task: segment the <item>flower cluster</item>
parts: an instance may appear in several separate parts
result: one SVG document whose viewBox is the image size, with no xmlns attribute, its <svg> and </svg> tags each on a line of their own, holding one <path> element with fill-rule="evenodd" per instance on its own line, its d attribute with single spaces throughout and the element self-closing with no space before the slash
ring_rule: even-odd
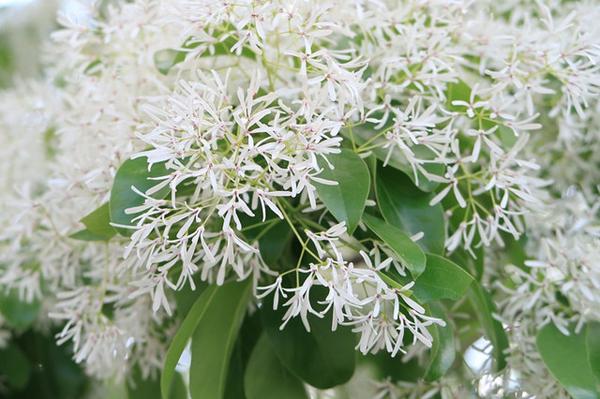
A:
<svg viewBox="0 0 600 399">
<path fill-rule="evenodd" d="M 436 339 L 432 331 L 447 324 L 417 300 L 412 290 L 416 279 L 396 251 L 359 222 L 356 231 L 330 211 L 317 191 L 340 184 L 324 176 L 334 171 L 333 158 L 348 150 L 371 167 L 399 169 L 426 197 L 427 206 L 442 208 L 443 254 L 487 261 L 483 284 L 490 288 L 511 341 L 508 366 L 520 373 L 522 390 L 545 398 L 563 392 L 553 385 L 534 385 L 550 378 L 533 343 L 536 328 L 552 323 L 565 333 L 600 319 L 598 192 L 600 161 L 600 31 L 594 22 L 600 11 L 592 2 L 503 2 L 458 0 L 320 1 L 245 0 L 241 1 L 138 0 L 82 6 L 84 15 L 59 15 L 60 30 L 53 33 L 43 80 L 20 82 L 0 96 L 0 173 L 2 177 L 0 251 L 0 289 L 17 292 L 23 302 L 45 301 L 60 344 L 72 342 L 75 361 L 84 363 L 89 374 L 102 378 L 124 375 L 138 365 L 146 377 L 161 368 L 170 335 L 181 318 L 174 295 L 206 283 L 220 285 L 235 280 L 252 280 L 254 306 L 270 302 L 284 313 L 281 328 L 297 317 L 310 332 L 309 317 L 332 317 L 331 329 L 352 328 L 362 353 L 418 354 L 419 364 Z M 124 162 L 143 159 L 150 170 L 159 170 L 148 189 L 129 187 L 138 204 L 124 210 L 132 223 L 109 225 L 121 233 L 107 240 L 80 240 L 81 219 L 110 200 L 116 173 Z M 452 395 L 460 390 L 453 375 L 435 383 L 384 381 L 378 397 Z M 526 234 L 528 260 L 524 265 L 507 265 L 497 253 Z M 284 261 L 268 259 L 260 243 L 274 231 L 287 236 Z M 378 193 L 366 199 L 367 213 L 376 213 L 382 199 Z M 412 236 L 416 247 L 428 230 Z M 579 194 L 566 189 L 577 182 Z"/>
</svg>

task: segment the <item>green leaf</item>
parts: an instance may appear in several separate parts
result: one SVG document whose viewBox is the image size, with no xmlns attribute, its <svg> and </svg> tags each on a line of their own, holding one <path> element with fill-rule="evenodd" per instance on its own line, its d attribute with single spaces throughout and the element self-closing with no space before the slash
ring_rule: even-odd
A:
<svg viewBox="0 0 600 399">
<path fill-rule="evenodd" d="M 29 379 L 32 370 L 30 361 L 17 345 L 13 343 L 4 348 L 0 349 L 0 380 L 7 383 L 10 387 L 17 389 L 21 389 L 25 387 Z"/>
<path fill-rule="evenodd" d="M 332 321 L 330 311 L 323 319 L 309 314 L 308 319 L 312 332 L 307 332 L 299 317 L 291 319 L 282 331 L 280 327 L 285 310 L 280 306 L 278 310 L 272 311 L 272 297 L 268 297 L 261 308 L 261 316 L 264 328 L 274 351 L 284 366 L 303 381 L 319 389 L 328 389 L 346 382 L 352 377 L 355 369 L 355 335 L 349 327 L 339 326 L 335 331 L 331 331 Z M 328 291 L 319 287 L 313 287 L 310 294 L 315 300 L 324 298 Z"/>
<path fill-rule="evenodd" d="M 128 399 L 161 399 L 160 379 L 156 378 L 152 378 L 144 379 L 139 367 L 135 367 L 132 373 L 132 377 L 127 384 L 127 395 Z M 169 399 L 187 399 L 187 390 L 183 381 L 181 374 L 177 373 L 170 389 Z"/>
<path fill-rule="evenodd" d="M 172 340 L 165 357 L 165 361 L 162 373 L 160 386 L 163 399 L 168 399 L 172 381 L 175 375 L 175 368 L 190 338 L 194 332 L 198 324 L 204 316 L 207 310 L 214 300 L 218 291 L 219 287 L 215 285 L 210 285 L 203 291 L 189 311 Z"/>
<path fill-rule="evenodd" d="M 263 334 L 256 345 L 249 360 L 244 379 L 244 388 L 247 399 L 309 399 L 302 382 L 282 365 L 279 359 L 273 350 L 267 336 Z"/>
<path fill-rule="evenodd" d="M 7 325 L 19 331 L 22 331 L 26 329 L 34 322 L 38 315 L 40 308 L 40 301 L 34 301 L 30 303 L 20 300 L 17 290 L 10 290 L 12 291 L 0 293 L 0 312 L 4 317 Z"/>
<path fill-rule="evenodd" d="M 191 352 L 190 385 L 191 399 L 197 399 L 213 398 L 219 399 L 224 397 L 231 355 L 237 338 L 238 332 L 244 318 L 251 292 L 252 286 L 249 280 L 242 282 L 236 282 L 225 284 L 216 290 L 214 298 L 208 306 L 201 321 L 197 326 L 192 337 Z"/>
<path fill-rule="evenodd" d="M 88 396 L 87 393 L 91 380 L 84 374 L 82 369 L 72 359 L 72 349 L 65 345 L 58 347 L 53 332 L 45 336 L 30 329 L 13 340 L 25 354 L 32 366 L 28 382 L 20 391 L 16 392 L 16 396 L 9 396 L 10 398 L 33 399 L 80 399 Z M 5 358 L 0 356 L 0 363 L 4 362 Z"/>
<path fill-rule="evenodd" d="M 447 323 L 444 327 L 434 324 L 430 330 L 433 338 L 430 361 L 424 377 L 426 381 L 434 381 L 444 376 L 454 363 L 456 355 L 456 349 L 454 336 L 452 327 L 449 322 L 442 307 L 437 304 L 430 304 L 429 309 L 432 316 L 442 319 Z"/>
<path fill-rule="evenodd" d="M 277 266 L 282 259 L 284 252 L 289 244 L 293 234 L 293 232 L 286 221 L 280 220 L 275 220 L 273 225 L 269 226 L 267 231 L 259 238 L 259 249 L 262 258 L 267 265 L 273 269 L 278 269 Z"/>
<path fill-rule="evenodd" d="M 44 131 L 43 136 L 43 142 L 45 154 L 47 159 L 52 159 L 56 156 L 57 150 L 57 128 L 50 126 Z"/>
<path fill-rule="evenodd" d="M 244 393 L 244 363 L 242 357 L 242 346 L 241 337 L 243 327 L 243 323 L 237 340 L 230 358 L 229 367 L 227 373 L 227 380 L 225 386 L 224 399 L 248 399 Z"/>
<path fill-rule="evenodd" d="M 161 74 L 167 75 L 174 66 L 184 61 L 191 50 L 197 47 L 202 43 L 188 40 L 181 46 L 186 50 L 166 49 L 160 50 L 154 54 L 154 64 Z M 228 36 L 223 40 L 214 44 L 214 51 L 212 52 L 206 50 L 198 56 L 203 57 L 210 56 L 237 55 L 232 53 L 230 49 L 236 44 L 237 40 L 234 36 Z M 241 52 L 241 56 L 251 59 L 256 59 L 256 54 L 248 48 L 244 47 Z"/>
<path fill-rule="evenodd" d="M 332 170 L 324 160 L 319 160 L 319 165 L 323 170 L 318 177 L 337 182 L 337 185 L 331 185 L 315 183 L 315 187 L 319 197 L 328 209 L 339 222 L 345 221 L 348 233 L 352 235 L 360 220 L 364 210 L 370 189 L 370 176 L 368 168 L 362 159 L 352 151 L 347 149 L 342 149 L 340 154 L 335 154 L 328 157 L 329 162 L 334 166 Z"/>
<path fill-rule="evenodd" d="M 205 289 L 210 285 L 205 282 L 201 281 L 200 276 L 196 274 L 193 279 L 195 284 L 195 288 L 193 291 L 188 284 L 179 290 L 174 292 L 174 297 L 176 304 L 176 311 L 178 316 L 183 319 L 187 316 L 190 310 L 202 294 Z"/>
<path fill-rule="evenodd" d="M 389 149 L 382 147 L 385 143 L 381 139 L 377 139 L 368 146 L 373 146 L 372 153 L 377 159 L 386 164 L 386 167 L 390 167 L 401 171 L 421 190 L 427 192 L 432 192 L 438 187 L 439 183 L 428 179 L 423 173 L 417 171 L 416 175 L 411 166 L 399 150 L 392 151 L 392 155 L 388 156 Z M 352 135 L 358 143 L 365 143 L 374 136 L 381 132 L 374 129 L 372 124 L 365 124 L 365 125 L 353 127 Z M 435 158 L 435 154 L 428 148 L 422 145 L 415 145 L 410 148 L 418 158 L 428 160 Z M 436 163 L 426 163 L 423 167 L 429 174 L 434 175 L 441 176 L 445 173 L 445 168 L 442 164 Z"/>
<path fill-rule="evenodd" d="M 156 52 L 153 58 L 155 66 L 162 75 L 167 75 L 172 67 L 184 61 L 188 52 L 186 51 L 180 51 L 173 49 L 164 49 Z"/>
<path fill-rule="evenodd" d="M 544 362 L 550 372 L 574 399 L 596 399 L 600 398 L 600 394 L 596 385 L 596 381 L 588 360 L 586 348 L 586 338 L 583 332 L 576 334 L 572 331 L 569 336 L 564 335 L 552 324 L 548 324 L 539 331 L 536 340 L 537 347 Z"/>
<path fill-rule="evenodd" d="M 451 260 L 457 264 L 466 271 L 478 281 L 480 281 L 483 276 L 484 266 L 484 261 L 485 255 L 483 246 L 476 248 L 472 248 L 472 252 L 475 254 L 476 258 L 475 258 L 468 252 L 461 248 L 454 250 L 450 256 Z"/>
<path fill-rule="evenodd" d="M 363 220 L 369 229 L 373 231 L 376 235 L 396 253 L 403 265 L 407 267 L 413 277 L 416 278 L 425 270 L 426 260 L 425 255 L 419 246 L 414 242 L 401 230 L 372 215 L 364 214 Z"/>
<path fill-rule="evenodd" d="M 442 254 L 444 250 L 445 234 L 445 222 L 443 209 L 440 203 L 433 206 L 428 206 L 433 195 L 420 191 L 412 182 L 406 174 L 396 169 L 381 166 L 377 168 L 376 191 L 378 206 L 385 220 L 391 225 L 407 231 L 411 234 L 424 233 L 424 237 L 417 242 L 424 250 L 434 253 Z"/>
<path fill-rule="evenodd" d="M 448 299 L 457 300 L 463 297 L 470 285 L 474 280 L 472 276 L 453 262 L 443 257 L 433 254 L 426 254 L 426 266 L 424 271 L 417 279 L 413 288 L 414 296 L 421 302 L 425 303 L 441 299 Z"/>
<path fill-rule="evenodd" d="M 172 383 L 171 390 L 170 389 L 169 399 L 188 399 L 189 395 L 188 390 L 181 374 L 177 373 Z M 156 389 L 157 392 L 160 392 L 159 385 Z"/>
<path fill-rule="evenodd" d="M 455 101 L 464 101 L 468 103 L 470 102 L 471 89 L 468 84 L 461 80 L 457 82 L 449 83 L 446 90 L 446 106 L 448 110 L 453 111 L 464 111 L 465 107 L 460 105 L 453 105 L 452 102 Z"/>
<path fill-rule="evenodd" d="M 589 364 L 592 371 L 596 379 L 598 384 L 600 384 L 600 322 L 594 322 L 589 324 L 588 325 L 586 331 L 586 345 Z"/>
<path fill-rule="evenodd" d="M 103 236 L 95 234 L 91 232 L 87 229 L 83 229 L 69 235 L 69 237 L 76 240 L 85 241 L 106 241 L 106 238 Z"/>
<path fill-rule="evenodd" d="M 110 212 L 109 203 L 107 202 L 80 220 L 86 226 L 86 232 L 96 237 L 101 237 L 101 240 L 108 240 L 113 237 L 116 233 L 115 229 L 110 224 Z M 78 232 L 78 234 L 83 232 Z"/>
<path fill-rule="evenodd" d="M 413 281 L 410 276 L 402 276 L 398 273 L 395 273 L 390 270 L 389 272 L 378 271 L 378 274 L 386 284 L 390 287 L 395 288 L 402 291 L 407 295 L 412 295 L 412 291 L 404 289 L 402 288 Z"/>
<path fill-rule="evenodd" d="M 245 318 L 240 329 L 233 353 L 231 357 L 225 393 L 225 399 L 248 399 L 244 392 L 244 377 L 246 368 L 253 350 L 262 333 L 262 324 L 259 312 L 254 312 L 252 315 L 248 314 Z"/>
<path fill-rule="evenodd" d="M 477 282 L 473 282 L 468 292 L 468 297 L 484 331 L 485 336 L 489 339 L 493 347 L 494 367 L 496 371 L 500 371 L 506 367 L 506 357 L 505 352 L 508 347 L 508 338 L 501 323 L 493 316 L 495 312 L 495 306 L 488 292 Z"/>
<path fill-rule="evenodd" d="M 163 163 L 153 164 L 150 170 L 146 158 L 142 157 L 134 159 L 130 159 L 124 162 L 118 170 L 115 177 L 111 191 L 109 204 L 110 212 L 110 219 L 112 223 L 124 226 L 131 226 L 135 215 L 124 212 L 129 208 L 144 204 L 144 198 L 133 191 L 132 186 L 141 192 L 145 192 L 159 182 L 150 179 L 163 176 L 169 174 Z M 168 187 L 154 194 L 153 198 L 162 198 L 169 192 Z M 115 228 L 121 235 L 129 235 L 129 229 Z"/>
</svg>

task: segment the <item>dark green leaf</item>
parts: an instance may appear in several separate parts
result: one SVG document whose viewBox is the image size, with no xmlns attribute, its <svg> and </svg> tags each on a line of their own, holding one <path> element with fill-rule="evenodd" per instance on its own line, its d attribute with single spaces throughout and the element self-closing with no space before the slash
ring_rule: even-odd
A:
<svg viewBox="0 0 600 399">
<path fill-rule="evenodd" d="M 0 349 L 0 380 L 8 384 L 11 388 L 20 389 L 25 387 L 30 377 L 31 371 L 31 363 L 24 353 L 13 343 L 2 349 Z"/>
<path fill-rule="evenodd" d="M 248 399 L 244 392 L 244 377 L 251 354 L 262 333 L 262 323 L 260 317 L 259 312 L 255 312 L 246 316 L 240 329 L 234 351 L 231 358 L 226 386 L 225 399 Z"/>
<path fill-rule="evenodd" d="M 377 170 L 376 191 L 378 206 L 385 220 L 392 225 L 413 234 L 424 232 L 424 237 L 417 242 L 428 252 L 443 254 L 445 238 L 445 221 L 441 204 L 429 206 L 432 195 L 421 191 L 415 186 L 405 173 L 393 168 L 379 166 Z"/>
<path fill-rule="evenodd" d="M 224 396 L 231 355 L 247 308 L 252 286 L 249 280 L 242 282 L 229 283 L 217 288 L 214 298 L 208 306 L 204 315 L 193 333 L 191 346 L 190 391 L 192 399 L 203 399 L 208 398 L 220 399 Z"/>
<path fill-rule="evenodd" d="M 424 271 L 417 279 L 413 289 L 415 297 L 421 302 L 429 302 L 441 299 L 448 299 L 457 300 L 463 297 L 469 286 L 473 282 L 473 278 L 459 266 L 447 259 L 435 254 L 426 254 L 426 266 Z"/>
<path fill-rule="evenodd" d="M 292 237 L 293 232 L 286 221 L 280 220 L 275 220 L 273 225 L 269 226 L 267 231 L 259 238 L 259 249 L 262 258 L 267 265 L 273 269 L 278 269 L 278 265 L 286 248 L 289 244 Z"/>
<path fill-rule="evenodd" d="M 436 324 L 432 325 L 431 331 L 433 338 L 433 344 L 431 350 L 430 361 L 425 376 L 425 381 L 434 381 L 445 375 L 447 371 L 451 368 L 455 360 L 456 354 L 456 349 L 453 331 L 442 307 L 437 304 L 429 304 L 431 315 L 444 320 L 446 324 L 445 328 Z"/>
<path fill-rule="evenodd" d="M 483 246 L 476 248 L 472 248 L 473 253 L 475 254 L 476 258 L 475 258 L 468 252 L 461 248 L 457 248 L 450 256 L 453 262 L 457 264 L 471 275 L 474 276 L 477 281 L 481 281 L 483 275 L 484 265 L 484 259 L 485 255 Z"/>
<path fill-rule="evenodd" d="M 177 315 L 182 319 L 186 317 L 192 307 L 196 302 L 203 292 L 208 286 L 207 282 L 202 282 L 197 274 L 194 278 L 195 286 L 195 290 L 192 290 L 190 286 L 188 285 L 174 293 L 174 296 L 176 304 Z"/>
<path fill-rule="evenodd" d="M 234 345 L 234 349 L 230 359 L 228 372 L 227 373 L 227 380 L 225 386 L 224 399 L 247 399 L 247 398 L 244 392 L 244 373 L 245 367 L 242 357 L 242 343 L 240 339 L 242 337 L 238 337 L 236 344 Z M 241 334 L 244 331 L 240 331 Z"/>
<path fill-rule="evenodd" d="M 596 399 L 600 398 L 600 394 L 596 385 L 596 381 L 588 360 L 586 348 L 586 339 L 584 333 L 576 334 L 572 331 L 569 336 L 564 335 L 552 324 L 548 324 L 539 331 L 536 340 L 537 347 L 544 362 L 550 372 L 557 380 L 569 393 L 575 399 Z"/>
<path fill-rule="evenodd" d="M 590 367 L 596 379 L 598 384 L 600 384 L 600 322 L 589 323 L 586 330 L 586 345 L 588 358 Z"/>
<path fill-rule="evenodd" d="M 144 379 L 140 370 L 139 367 L 135 367 L 132 373 L 132 377 L 127 384 L 127 395 L 128 399 L 161 399 L 160 379 L 156 378 L 148 378 Z M 178 372 L 174 377 L 170 390 L 169 399 L 187 399 L 187 391 L 181 375 Z"/>
<path fill-rule="evenodd" d="M 103 240 L 108 240 L 116 234 L 115 229 L 110 224 L 110 212 L 109 203 L 107 202 L 83 218 L 81 222 L 85 225 L 88 232 L 95 236 L 102 237 Z"/>
<path fill-rule="evenodd" d="M 372 153 L 376 158 L 390 167 L 401 171 L 406 174 L 411 181 L 421 190 L 427 192 L 433 192 L 439 184 L 429 179 L 420 172 L 415 172 L 400 151 L 396 150 L 388 157 L 389 148 L 383 148 L 384 142 L 381 140 L 376 140 L 370 143 L 373 145 Z M 364 143 L 380 132 L 374 130 L 373 126 L 369 124 L 353 128 L 353 137 L 355 137 L 358 143 Z M 428 160 L 435 158 L 435 154 L 428 148 L 422 145 L 416 145 L 410 148 L 415 153 L 418 158 Z M 426 163 L 423 168 L 431 175 L 442 176 L 445 170 L 444 166 L 438 163 Z"/>
<path fill-rule="evenodd" d="M 189 340 L 196 329 L 197 325 L 201 321 L 209 307 L 215 299 L 219 287 L 215 285 L 210 285 L 203 291 L 189 311 L 172 340 L 165 357 L 165 361 L 161 377 L 161 391 L 163 399 L 168 399 L 169 394 L 171 387 L 172 381 L 175 375 L 175 368 Z"/>
<path fill-rule="evenodd" d="M 373 370 L 375 377 L 380 380 L 388 379 L 395 381 L 417 382 L 423 379 L 425 370 L 419 363 L 419 359 L 413 357 L 406 361 L 400 356 L 391 357 L 388 351 L 382 350 L 374 354 L 361 355 L 357 358 L 360 365 L 367 365 L 369 370 Z"/>
<path fill-rule="evenodd" d="M 494 304 L 487 291 L 477 282 L 473 282 L 468 292 L 468 296 L 471 303 L 483 328 L 485 336 L 489 339 L 493 347 L 493 357 L 495 361 L 494 366 L 495 370 L 499 371 L 505 368 L 506 364 L 506 356 L 504 352 L 508 347 L 508 338 L 501 323 L 494 317 L 495 309 Z"/>
<path fill-rule="evenodd" d="M 67 346 L 57 346 L 54 335 L 51 331 L 46 337 L 30 330 L 14 339 L 27 357 L 32 367 L 28 383 L 24 388 L 11 394 L 7 395 L 7 399 L 80 399 L 88 396 L 86 393 L 89 381 L 79 366 L 72 359 L 72 349 Z M 0 363 L 4 362 L 4 358 L 0 356 Z"/>
<path fill-rule="evenodd" d="M 330 169 L 327 163 L 323 160 L 319 160 L 319 165 L 323 170 L 319 177 L 325 179 L 337 182 L 337 185 L 331 185 L 314 183 L 319 197 L 328 209 L 339 222 L 345 221 L 348 233 L 352 234 L 357 226 L 363 213 L 370 188 L 370 176 L 368 168 L 362 159 L 352 151 L 347 149 L 342 149 L 340 154 L 336 154 L 328 157 L 329 162 L 333 165 L 334 169 Z"/>
<path fill-rule="evenodd" d="M 126 213 L 125 211 L 129 208 L 142 205 L 146 199 L 133 191 L 131 187 L 134 187 L 143 193 L 158 183 L 158 181 L 150 179 L 167 175 L 168 173 L 163 163 L 153 165 L 149 171 L 146 157 L 141 157 L 134 159 L 130 159 L 124 162 L 118 170 L 115 177 L 111 191 L 109 206 L 110 206 L 110 218 L 112 223 L 124 226 L 132 226 L 132 220 L 136 215 Z M 153 197 L 158 198 L 163 198 L 168 192 L 168 188 L 155 193 Z M 124 235 L 128 235 L 130 230 L 122 228 L 115 228 L 119 233 Z"/>
<path fill-rule="evenodd" d="M 327 389 L 345 383 L 352 377 L 355 367 L 355 336 L 349 327 L 339 326 L 335 332 L 331 330 L 332 321 L 330 313 L 322 319 L 312 315 L 308 316 L 311 332 L 307 332 L 299 317 L 291 319 L 283 330 L 279 329 L 285 310 L 280 307 L 277 311 L 272 311 L 272 298 L 268 297 L 263 304 L 261 312 L 264 327 L 273 349 L 284 366 L 303 381 L 319 389 Z M 314 286 L 311 293 L 315 300 L 324 298 L 326 291 Z"/>
<path fill-rule="evenodd" d="M 418 245 L 408 236 L 401 230 L 391 225 L 376 217 L 364 213 L 363 220 L 368 228 L 374 232 L 378 237 L 396 253 L 403 265 L 407 267 L 413 277 L 416 278 L 425 270 L 426 259 L 424 253 Z"/>
<path fill-rule="evenodd" d="M 30 326 L 37 317 L 40 309 L 40 305 L 39 301 L 34 301 L 30 303 L 20 300 L 17 290 L 12 290 L 8 292 L 0 292 L 0 313 L 3 315 L 8 326 L 20 331 L 24 330 Z"/>
<path fill-rule="evenodd" d="M 282 365 L 279 359 L 273 350 L 267 336 L 263 334 L 256 345 L 253 351 L 248 364 L 244 379 L 245 394 L 248 399 L 309 399 L 302 382 Z"/>
</svg>

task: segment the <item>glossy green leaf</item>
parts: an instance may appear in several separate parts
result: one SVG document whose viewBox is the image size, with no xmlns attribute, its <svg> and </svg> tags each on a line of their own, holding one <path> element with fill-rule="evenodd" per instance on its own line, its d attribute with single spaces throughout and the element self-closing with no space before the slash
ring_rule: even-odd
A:
<svg viewBox="0 0 600 399">
<path fill-rule="evenodd" d="M 19 389 L 25 387 L 30 377 L 32 366 L 29 360 L 19 347 L 12 343 L 7 346 L 7 347 L 0 349 L 0 380 L 7 384 L 12 388 Z"/>
<path fill-rule="evenodd" d="M 468 297 L 472 306 L 476 313 L 482 327 L 485 335 L 492 345 L 493 349 L 494 367 L 496 371 L 500 371 L 506 367 L 506 357 L 505 352 L 508 347 L 508 338 L 502 324 L 494 316 L 496 311 L 495 306 L 488 292 L 477 282 L 473 282 L 468 291 Z"/>
<path fill-rule="evenodd" d="M 446 326 L 443 327 L 436 324 L 433 324 L 430 330 L 433 338 L 433 342 L 430 354 L 430 361 L 424 377 L 426 381 L 434 381 L 445 375 L 452 366 L 456 357 L 456 347 L 453 330 L 446 316 L 443 308 L 437 304 L 430 304 L 429 309 L 432 316 L 442 319 L 446 322 Z"/>
<path fill-rule="evenodd" d="M 190 391 L 192 399 L 202 399 L 209 398 L 220 399 L 224 397 L 231 355 L 248 305 L 252 288 L 251 282 L 247 280 L 243 282 L 235 282 L 226 284 L 218 288 L 215 293 L 214 298 L 208 306 L 204 315 L 193 333 L 191 346 Z"/>
<path fill-rule="evenodd" d="M 392 225 L 406 231 L 411 234 L 424 233 L 424 237 L 417 242 L 426 251 L 439 254 L 443 253 L 445 238 L 445 220 L 441 203 L 429 207 L 429 202 L 433 196 L 418 189 L 405 173 L 390 167 L 384 167 L 380 165 L 377 170 L 376 185 L 376 191 L 378 206 L 385 220 Z"/>
<path fill-rule="evenodd" d="M 158 183 L 154 178 L 167 175 L 168 173 L 163 163 L 154 164 L 149 171 L 146 157 L 140 157 L 135 159 L 130 159 L 124 162 L 118 170 L 115 177 L 111 191 L 109 204 L 110 212 L 110 219 L 112 223 L 123 226 L 131 226 L 133 218 L 137 215 L 126 213 L 126 210 L 133 207 L 142 205 L 146 199 L 132 190 L 132 186 L 143 193 Z M 168 192 L 168 188 L 160 191 L 152 196 L 155 198 L 163 198 Z M 129 234 L 130 230 L 123 228 L 115 228 L 119 233 L 125 235 Z"/>
<path fill-rule="evenodd" d="M 172 340 L 165 357 L 165 361 L 162 373 L 160 386 L 163 399 L 168 399 L 173 379 L 175 376 L 175 368 L 189 340 L 196 329 L 197 326 L 203 318 L 207 310 L 213 302 L 220 287 L 214 285 L 210 285 L 203 291 L 189 311 Z"/>
<path fill-rule="evenodd" d="M 588 324 L 586 330 L 586 347 L 588 358 L 589 364 L 592 372 L 595 376 L 597 383 L 600 384 L 600 322 L 595 322 Z"/>
<path fill-rule="evenodd" d="M 429 302 L 441 299 L 448 299 L 457 300 L 463 297 L 470 285 L 475 279 L 459 266 L 447 259 L 438 255 L 432 254 L 426 254 L 426 266 L 424 271 L 417 279 L 413 288 L 414 296 L 421 302 Z"/>
<path fill-rule="evenodd" d="M 21 331 L 26 329 L 34 322 L 38 315 L 40 309 L 40 305 L 39 301 L 34 301 L 30 303 L 23 301 L 20 299 L 16 290 L 12 290 L 8 292 L 0 292 L 0 312 L 4 318 L 7 325 L 17 330 Z"/>
<path fill-rule="evenodd" d="M 323 319 L 312 315 L 308 316 L 311 332 L 307 332 L 299 317 L 291 319 L 282 331 L 280 327 L 285 310 L 281 306 L 277 311 L 272 311 L 272 298 L 268 296 L 261 309 L 261 317 L 263 321 L 263 325 L 273 349 L 284 366 L 303 381 L 319 389 L 327 389 L 347 382 L 353 375 L 355 368 L 355 335 L 349 327 L 339 326 L 335 331 L 331 331 L 332 320 L 329 312 Z M 315 303 L 326 295 L 326 290 L 313 286 L 311 293 Z"/>
<path fill-rule="evenodd" d="M 417 244 L 407 235 L 401 230 L 372 215 L 364 214 L 363 220 L 367 227 L 371 230 L 386 244 L 396 253 L 403 265 L 407 267 L 413 277 L 416 278 L 425 270 L 426 260 L 425 254 Z"/>
<path fill-rule="evenodd" d="M 332 170 L 324 160 L 319 160 L 319 165 L 323 170 L 318 177 L 324 179 L 337 182 L 339 184 L 333 185 L 315 183 L 318 196 L 328 209 L 339 222 L 345 221 L 348 233 L 352 235 L 360 220 L 364 210 L 370 189 L 370 176 L 368 168 L 362 159 L 352 151 L 347 149 L 342 149 L 340 154 L 336 154 L 328 157 L 329 162 L 334 166 Z"/>
<path fill-rule="evenodd" d="M 116 234 L 115 229 L 110 224 L 110 212 L 109 203 L 107 202 L 89 214 L 84 217 L 81 221 L 85 226 L 87 231 L 93 235 L 102 238 L 102 240 L 108 240 Z"/>
<path fill-rule="evenodd" d="M 548 324 L 539 331 L 536 338 L 537 347 L 544 362 L 549 371 L 574 399 L 596 399 L 600 398 L 600 393 L 593 373 L 588 360 L 586 348 L 586 338 L 583 332 L 576 334 L 572 332 L 568 336 L 563 334 L 552 324 Z"/>
<path fill-rule="evenodd" d="M 244 379 L 244 388 L 247 399 L 309 399 L 302 382 L 294 375 L 284 367 L 272 348 L 267 336 L 263 334 L 256 345 L 249 360 Z"/>
</svg>

